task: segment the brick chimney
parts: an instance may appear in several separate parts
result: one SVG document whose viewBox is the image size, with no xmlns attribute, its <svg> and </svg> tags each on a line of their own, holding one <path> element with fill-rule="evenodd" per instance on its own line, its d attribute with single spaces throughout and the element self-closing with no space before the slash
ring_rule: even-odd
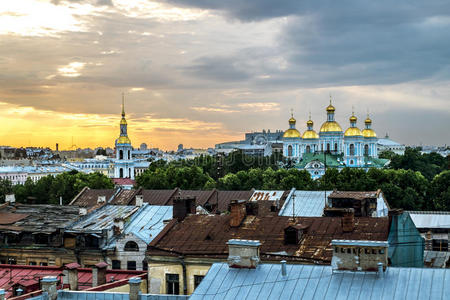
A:
<svg viewBox="0 0 450 300">
<path fill-rule="evenodd" d="M 143 195 L 136 195 L 135 200 L 135 206 L 139 207 L 143 206 Z"/>
<path fill-rule="evenodd" d="M 44 293 L 47 293 L 48 297 L 49 300 L 56 300 L 57 298 L 57 283 L 58 281 L 56 276 L 45 276 L 41 281 L 41 288 Z"/>
<path fill-rule="evenodd" d="M 79 210 L 79 215 L 82 216 L 83 216 L 87 214 L 87 208 L 83 207 L 80 207 Z"/>
<path fill-rule="evenodd" d="M 342 214 L 342 231 L 345 232 L 352 232 L 354 229 L 355 224 L 354 215 L 354 209 L 352 208 L 345 208 Z"/>
<path fill-rule="evenodd" d="M 97 264 L 96 264 L 92 270 L 93 274 L 92 281 L 92 286 L 95 287 L 101 285 L 106 284 L 106 272 L 108 264 L 105 262 L 101 262 Z"/>
<path fill-rule="evenodd" d="M 77 291 L 78 289 L 78 268 L 80 268 L 80 266 L 78 263 L 74 262 L 74 263 L 67 264 L 65 267 L 68 271 L 68 279 L 70 290 Z"/>
<path fill-rule="evenodd" d="M 227 242 L 229 249 L 228 263 L 229 267 L 234 268 L 245 268 L 252 269 L 256 268 L 260 260 L 259 255 L 259 248 L 261 244 L 259 240 L 246 240 L 232 239 Z"/>
<path fill-rule="evenodd" d="M 379 263 L 385 269 L 388 263 L 388 242 L 386 241 L 347 240 L 332 240 L 331 244 L 333 249 L 333 255 L 331 265 L 333 270 L 371 271 L 379 273 Z"/>
<path fill-rule="evenodd" d="M 113 227 L 114 235 L 117 236 L 123 233 L 124 227 L 124 220 L 121 218 L 115 218 Z"/>
<path fill-rule="evenodd" d="M 239 227 L 246 216 L 246 201 L 244 200 L 232 200 L 230 204 L 230 226 L 233 227 Z"/>
<path fill-rule="evenodd" d="M 426 232 L 425 237 L 425 250 L 431 251 L 433 247 L 432 246 L 432 231 L 430 230 Z"/>
<path fill-rule="evenodd" d="M 135 278 L 130 278 L 128 282 L 129 284 L 129 300 L 136 300 L 140 299 L 140 293 L 141 295 L 140 286 L 142 281 L 141 278 L 137 277 L 133 277 Z"/>
<path fill-rule="evenodd" d="M 98 196 L 97 203 L 101 204 L 99 203 L 105 203 L 106 201 L 106 196 Z"/>
<path fill-rule="evenodd" d="M 177 219 L 178 221 L 182 221 L 189 214 L 195 214 L 196 212 L 196 197 L 188 196 L 184 197 L 178 197 L 174 198 L 173 203 L 173 218 Z"/>
</svg>

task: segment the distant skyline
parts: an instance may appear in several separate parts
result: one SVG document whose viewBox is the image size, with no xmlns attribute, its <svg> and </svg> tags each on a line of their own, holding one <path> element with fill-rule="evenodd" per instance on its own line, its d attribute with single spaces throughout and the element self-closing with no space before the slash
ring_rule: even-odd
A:
<svg viewBox="0 0 450 300">
<path fill-rule="evenodd" d="M 316 132 L 325 120 L 325 110 L 331 93 L 338 123 L 346 130 L 353 105 L 361 129 L 368 110 L 373 121 L 373 127 L 380 138 L 387 133 L 396 141 L 409 145 L 429 144 L 438 145 L 450 144 L 450 2 L 441 0 L 419 1 L 303 1 L 289 0 L 280 2 L 268 0 L 238 1 L 163 0 L 159 1 L 95 0 L 22 0 L 0 2 L 0 120 L 0 144 L 15 146 L 48 146 L 54 148 L 58 142 L 61 149 L 71 148 L 72 140 L 79 147 L 112 147 L 119 132 L 121 93 L 125 91 L 126 109 L 130 137 L 135 148 L 144 142 L 150 146 L 172 151 L 181 143 L 188 147 L 207 148 L 221 142 L 243 139 L 243 134 L 250 131 L 286 129 L 291 107 L 297 120 L 297 128 L 303 132 L 310 111 Z"/>
</svg>

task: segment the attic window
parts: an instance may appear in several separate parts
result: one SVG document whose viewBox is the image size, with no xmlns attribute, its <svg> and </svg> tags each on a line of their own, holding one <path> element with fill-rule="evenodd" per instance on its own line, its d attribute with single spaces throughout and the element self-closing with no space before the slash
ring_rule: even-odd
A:
<svg viewBox="0 0 450 300">
<path fill-rule="evenodd" d="M 124 251 L 139 251 L 139 248 L 136 242 L 132 241 L 128 241 L 125 245 L 124 247 Z"/>
<path fill-rule="evenodd" d="M 205 239 L 206 240 L 212 240 L 212 237 L 208 234 Z"/>
</svg>

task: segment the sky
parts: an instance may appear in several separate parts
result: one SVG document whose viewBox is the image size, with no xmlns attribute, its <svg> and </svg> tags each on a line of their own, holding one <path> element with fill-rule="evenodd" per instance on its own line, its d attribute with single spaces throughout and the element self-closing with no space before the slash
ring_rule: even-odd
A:
<svg viewBox="0 0 450 300">
<path fill-rule="evenodd" d="M 121 98 L 124 92 L 130 139 L 135 147 L 145 142 L 149 146 L 167 150 L 174 149 L 181 143 L 186 147 L 208 148 L 219 142 L 243 139 L 245 131 L 287 129 L 291 108 L 297 121 L 297 128 L 303 133 L 310 113 L 317 131 L 326 118 L 325 108 L 331 95 L 336 111 L 336 118 L 345 131 L 353 110 L 358 118 L 358 126 L 364 128 L 363 120 L 369 112 L 377 135 L 383 138 L 387 132 L 392 140 L 409 145 L 450 145 L 450 2 L 443 0 L 416 1 L 354 0 L 331 1 L 265 0 L 154 0 L 18 0 L 0 2 L 0 145 L 23 146 L 47 146 L 54 148 L 57 142 L 63 150 L 76 147 L 112 147 L 119 133 Z"/>
</svg>

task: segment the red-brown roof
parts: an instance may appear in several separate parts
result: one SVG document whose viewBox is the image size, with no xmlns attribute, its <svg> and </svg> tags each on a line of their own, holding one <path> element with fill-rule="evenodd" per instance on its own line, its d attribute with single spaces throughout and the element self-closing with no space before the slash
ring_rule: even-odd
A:
<svg viewBox="0 0 450 300">
<path fill-rule="evenodd" d="M 331 240 L 336 239 L 365 240 L 387 240 L 389 228 L 388 218 L 355 218 L 355 229 L 351 232 L 342 232 L 342 219 L 337 217 L 310 217 L 296 218 L 295 224 L 301 224 L 305 231 L 299 245 L 285 245 L 284 240 L 284 230 L 289 224 L 294 225 L 291 217 L 275 216 L 267 216 L 263 217 L 247 216 L 240 227 L 235 228 L 229 227 L 230 215 L 191 215 L 180 223 L 176 224 L 169 230 L 164 231 L 149 244 L 148 255 L 185 255 L 218 258 L 226 258 L 229 249 L 226 243 L 229 239 L 245 239 L 261 241 L 261 254 L 269 261 L 271 256 L 285 254 L 287 259 L 303 259 L 330 263 L 332 255 Z"/>
<path fill-rule="evenodd" d="M 24 293 L 29 293 L 39 289 L 39 280 L 46 276 L 58 276 L 58 280 L 62 278 L 61 273 L 62 275 L 64 267 L 43 266 L 11 265 L 0 264 L 0 289 L 5 289 L 8 298 L 12 293 L 11 286 L 20 285 L 26 288 L 25 289 Z M 143 271 L 113 270 L 107 270 L 106 275 L 106 281 L 110 282 L 113 276 L 115 281 L 134 277 L 143 273 Z M 79 289 L 84 290 L 92 287 L 92 269 L 88 268 L 78 268 L 78 275 Z M 62 287 L 58 284 L 58 288 Z"/>
<path fill-rule="evenodd" d="M 0 225 L 10 225 L 15 223 L 16 222 L 26 218 L 28 215 L 29 214 L 24 214 L 8 213 L 0 212 Z"/>
<path fill-rule="evenodd" d="M 114 178 L 112 179 L 115 185 L 121 185 L 119 186 L 128 185 L 134 186 L 135 185 L 135 181 L 129 178 Z"/>
<path fill-rule="evenodd" d="M 91 189 L 87 187 L 84 189 L 71 201 L 70 205 L 72 205 L 84 207 L 91 207 L 96 205 L 98 200 L 99 195 L 100 196 L 105 196 L 107 202 L 115 193 L 117 191 L 113 189 Z"/>
</svg>

